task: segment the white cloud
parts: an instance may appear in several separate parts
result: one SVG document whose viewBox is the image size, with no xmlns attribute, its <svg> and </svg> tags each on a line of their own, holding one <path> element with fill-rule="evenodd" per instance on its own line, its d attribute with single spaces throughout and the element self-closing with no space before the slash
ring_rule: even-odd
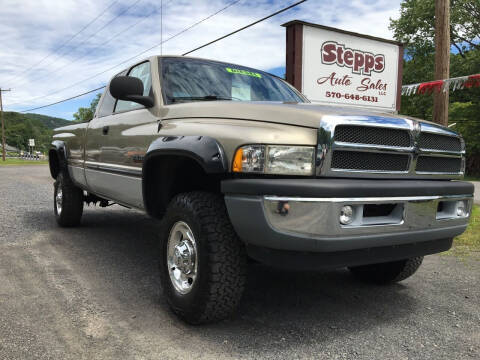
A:
<svg viewBox="0 0 480 360">
<path fill-rule="evenodd" d="M 20 6 L 18 0 L 3 0 L 0 16 L 0 33 L 2 37 L 0 44 L 0 87 L 11 87 L 14 91 L 5 96 L 6 108 L 17 110 L 51 102 L 90 90 L 103 84 L 114 74 L 135 60 L 71 88 L 46 98 L 33 99 L 69 86 L 92 76 L 160 42 L 160 0 L 141 0 L 128 11 L 102 30 L 97 31 L 137 0 L 119 0 L 100 18 L 61 50 L 53 51 L 103 11 L 113 1 L 79 0 L 22 0 Z M 298 7 L 192 54 L 194 56 L 218 59 L 267 70 L 285 65 L 285 29 L 279 25 L 294 18 L 390 39 L 392 35 L 388 28 L 389 17 L 397 17 L 400 0 L 359 1 L 330 1 L 310 0 Z M 180 54 L 204 43 L 256 20 L 292 3 L 293 1 L 243 0 L 191 30 L 164 44 L 163 54 Z M 164 25 L 163 40 L 227 5 L 232 0 L 172 0 L 166 7 L 163 19 Z M 140 23 L 108 43 L 106 41 L 136 22 Z M 42 60 L 45 56 L 50 56 L 30 71 L 22 74 L 26 69 Z M 160 53 L 160 46 L 138 58 Z M 155 14 L 145 19 L 141 18 L 156 10 Z M 13 103 L 20 103 L 14 106 L 7 106 Z"/>
</svg>

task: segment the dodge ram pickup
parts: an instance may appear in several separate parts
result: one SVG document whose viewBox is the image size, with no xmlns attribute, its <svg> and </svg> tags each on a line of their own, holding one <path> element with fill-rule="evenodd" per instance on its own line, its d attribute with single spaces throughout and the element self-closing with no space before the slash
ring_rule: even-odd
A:
<svg viewBox="0 0 480 360">
<path fill-rule="evenodd" d="M 163 291 L 172 310 L 186 322 L 194 324 L 216 321 L 228 317 L 238 306 L 246 281 L 247 260 L 297 269 L 348 268 L 357 279 L 383 284 L 404 280 L 418 269 L 424 256 L 448 250 L 454 238 L 466 229 L 471 212 L 473 185 L 462 181 L 465 165 L 465 145 L 461 136 L 449 129 L 429 122 L 398 115 L 373 112 L 364 109 L 323 106 L 310 103 L 301 93 L 281 79 L 266 72 L 238 65 L 188 57 L 155 56 L 129 67 L 112 78 L 102 96 L 91 121 L 55 129 L 49 157 L 50 172 L 54 180 L 54 213 L 59 226 L 74 226 L 80 223 L 85 202 L 106 206 L 114 203 L 139 210 L 160 221 L 158 231 L 160 278 Z"/>
</svg>

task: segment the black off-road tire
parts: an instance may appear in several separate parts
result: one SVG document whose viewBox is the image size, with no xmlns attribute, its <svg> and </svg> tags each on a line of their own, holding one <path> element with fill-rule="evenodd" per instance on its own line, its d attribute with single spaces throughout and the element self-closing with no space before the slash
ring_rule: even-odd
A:
<svg viewBox="0 0 480 360">
<path fill-rule="evenodd" d="M 229 219 L 223 197 L 217 194 L 202 192 L 191 192 L 177 195 L 170 203 L 162 223 L 160 250 L 160 273 L 162 288 L 167 301 L 175 314 L 189 324 L 199 324 L 215 322 L 230 317 L 238 307 L 244 290 L 246 279 L 246 256 L 245 247 L 236 234 Z M 171 230 L 177 222 L 185 222 L 193 232 L 197 248 L 197 269 L 196 278 L 187 294 L 182 294 L 175 289 L 170 278 L 167 257 L 168 238 Z"/>
<path fill-rule="evenodd" d="M 391 262 L 367 265 L 352 267 L 348 268 L 356 278 L 366 282 L 380 284 L 389 284 L 399 282 L 406 279 L 414 274 L 418 269 L 422 263 L 423 259 L 423 256 Z"/>
<path fill-rule="evenodd" d="M 69 176 L 62 171 L 57 176 L 54 186 L 54 213 L 58 224 L 62 227 L 71 227 L 79 225 L 83 212 L 83 207 L 84 199 L 83 190 L 74 185 Z M 57 204 L 57 196 L 60 190 L 62 194 L 61 203 L 61 210 Z"/>
</svg>

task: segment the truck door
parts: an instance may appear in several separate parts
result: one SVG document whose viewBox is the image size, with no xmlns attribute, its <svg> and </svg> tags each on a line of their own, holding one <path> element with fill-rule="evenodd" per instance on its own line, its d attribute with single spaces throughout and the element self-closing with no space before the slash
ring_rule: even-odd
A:
<svg viewBox="0 0 480 360">
<path fill-rule="evenodd" d="M 103 117 L 97 131 L 101 134 L 98 141 L 99 147 L 98 159 L 96 160 L 99 164 L 99 172 L 95 181 L 102 187 L 97 190 L 109 198 L 119 203 L 143 209 L 142 182 L 142 167 L 147 148 L 157 134 L 158 127 L 157 122 L 158 117 L 154 115 L 153 110 L 147 109 L 142 105 L 133 102 L 117 100 L 112 115 Z M 152 91 L 151 66 L 148 60 L 132 67 L 127 75 L 139 78 L 144 83 L 144 95 L 149 95 Z M 150 137 L 149 130 L 136 131 L 136 128 L 148 123 L 152 124 Z"/>
<path fill-rule="evenodd" d="M 113 116 L 113 111 L 116 100 L 111 96 L 107 86 L 98 106 L 95 116 L 89 123 L 86 131 L 85 150 L 85 176 L 88 188 L 88 189 L 98 195 L 107 195 L 109 186 L 108 181 L 101 172 L 101 165 L 100 156 L 103 139 L 103 128 L 104 120 Z"/>
</svg>

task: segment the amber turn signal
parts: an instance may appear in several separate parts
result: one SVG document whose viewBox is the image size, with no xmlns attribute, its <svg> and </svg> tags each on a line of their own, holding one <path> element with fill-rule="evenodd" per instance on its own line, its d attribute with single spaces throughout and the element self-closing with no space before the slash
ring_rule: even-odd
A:
<svg viewBox="0 0 480 360">
<path fill-rule="evenodd" d="M 242 148 L 238 148 L 235 154 L 233 164 L 233 172 L 242 172 L 242 166 L 243 150 Z"/>
</svg>

